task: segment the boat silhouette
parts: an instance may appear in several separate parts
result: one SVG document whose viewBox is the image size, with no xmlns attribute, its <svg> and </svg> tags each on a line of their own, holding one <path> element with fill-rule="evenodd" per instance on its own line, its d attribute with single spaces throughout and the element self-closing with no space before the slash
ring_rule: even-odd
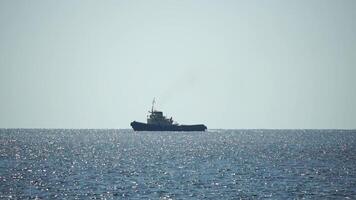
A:
<svg viewBox="0 0 356 200">
<path fill-rule="evenodd" d="M 168 118 L 164 116 L 162 111 L 154 110 L 155 98 L 152 103 L 151 111 L 149 111 L 149 115 L 147 117 L 147 123 L 140 122 L 134 121 L 130 124 L 133 129 L 133 130 L 138 131 L 203 131 L 207 130 L 207 128 L 204 124 L 186 125 L 180 125 L 177 123 L 173 121 L 172 117 Z"/>
</svg>

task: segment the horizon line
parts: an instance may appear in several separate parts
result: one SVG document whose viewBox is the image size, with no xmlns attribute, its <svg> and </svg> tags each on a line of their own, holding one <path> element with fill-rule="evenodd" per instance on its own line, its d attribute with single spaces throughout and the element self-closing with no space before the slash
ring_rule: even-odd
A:
<svg viewBox="0 0 356 200">
<path fill-rule="evenodd" d="M 207 131 L 212 130 L 352 130 L 356 130 L 356 128 L 211 128 L 209 129 L 208 127 Z M 0 129 L 14 129 L 14 130 L 18 129 L 31 130 L 37 129 L 44 130 L 134 130 L 131 128 L 52 128 L 37 128 L 39 127 L 26 128 L 20 127 L 22 128 L 4 128 L 0 127 Z"/>
</svg>

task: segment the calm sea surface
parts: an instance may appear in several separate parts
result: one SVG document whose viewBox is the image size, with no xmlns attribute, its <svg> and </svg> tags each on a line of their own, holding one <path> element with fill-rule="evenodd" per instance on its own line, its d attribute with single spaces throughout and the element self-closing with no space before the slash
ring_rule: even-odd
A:
<svg viewBox="0 0 356 200">
<path fill-rule="evenodd" d="M 128 130 L 56 130 L 34 129 L 0 129 L 0 198 L 5 199 L 128 199 L 258 199 L 262 198 L 273 199 L 356 199 L 356 131 L 326 130 L 212 130 L 203 133 L 145 132 L 139 133 Z"/>
</svg>

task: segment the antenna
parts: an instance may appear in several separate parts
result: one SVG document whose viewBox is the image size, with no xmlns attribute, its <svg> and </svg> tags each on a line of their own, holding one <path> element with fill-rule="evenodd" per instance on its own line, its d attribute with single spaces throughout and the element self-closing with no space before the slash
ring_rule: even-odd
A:
<svg viewBox="0 0 356 200">
<path fill-rule="evenodd" d="M 155 96 L 152 102 L 152 106 L 151 111 L 153 114 L 154 106 L 155 102 L 156 104 L 155 98 Z"/>
</svg>

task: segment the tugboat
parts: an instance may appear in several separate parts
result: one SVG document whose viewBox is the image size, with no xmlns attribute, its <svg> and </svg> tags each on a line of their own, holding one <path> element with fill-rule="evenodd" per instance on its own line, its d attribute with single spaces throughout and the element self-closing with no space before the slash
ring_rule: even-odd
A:
<svg viewBox="0 0 356 200">
<path fill-rule="evenodd" d="M 147 123 L 138 122 L 134 121 L 130 124 L 134 131 L 203 131 L 207 130 L 207 128 L 204 124 L 188 125 L 180 125 L 177 123 L 173 121 L 172 116 L 171 118 L 167 118 L 164 116 L 162 111 L 158 111 L 154 109 L 155 99 L 154 99 L 152 103 L 152 107 L 150 112 L 149 110 L 149 114 L 147 117 Z"/>
</svg>

